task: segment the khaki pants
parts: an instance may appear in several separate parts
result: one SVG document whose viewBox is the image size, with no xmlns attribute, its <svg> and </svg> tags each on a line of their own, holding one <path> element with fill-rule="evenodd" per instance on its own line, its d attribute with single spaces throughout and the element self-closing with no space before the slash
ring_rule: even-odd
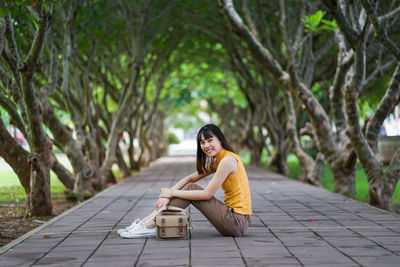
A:
<svg viewBox="0 0 400 267">
<path fill-rule="evenodd" d="M 244 215 L 235 213 L 233 209 L 225 206 L 225 204 L 214 197 L 210 198 L 212 199 L 206 200 L 188 200 L 176 198 L 171 199 L 169 205 L 182 208 L 184 209 L 191 204 L 195 206 L 210 222 L 218 231 L 221 235 L 228 236 L 243 236 L 248 227 L 250 223 L 250 215 Z M 203 190 L 202 186 L 192 183 L 187 183 L 181 190 Z"/>
</svg>

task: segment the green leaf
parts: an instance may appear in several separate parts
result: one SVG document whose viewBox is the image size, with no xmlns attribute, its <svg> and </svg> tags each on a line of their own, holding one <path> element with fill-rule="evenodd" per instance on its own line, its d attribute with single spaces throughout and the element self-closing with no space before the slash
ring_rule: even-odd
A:
<svg viewBox="0 0 400 267">
<path fill-rule="evenodd" d="M 321 10 L 317 10 L 313 15 L 309 16 L 305 16 L 305 17 L 303 20 L 304 24 L 305 22 L 306 32 L 310 31 L 318 32 L 320 29 L 318 27 L 320 24 L 324 15 L 325 15 L 325 12 Z"/>
<path fill-rule="evenodd" d="M 320 10 L 319 10 L 309 18 L 310 23 L 315 27 L 319 25 L 325 13 L 326 12 L 324 12 Z"/>
<path fill-rule="evenodd" d="M 28 12 L 26 14 L 26 15 L 31 21 L 34 25 L 35 26 L 35 30 L 37 31 L 39 30 L 39 26 L 37 20 L 34 18 L 35 17 Z"/>
<path fill-rule="evenodd" d="M 326 20 L 322 20 L 322 21 L 329 30 L 334 31 L 338 30 L 338 26 L 335 20 L 333 19 L 332 21 Z"/>
<path fill-rule="evenodd" d="M 43 1 L 43 5 L 47 12 L 50 12 L 51 9 L 49 3 L 45 1 L 44 3 Z"/>
<path fill-rule="evenodd" d="M 316 92 L 320 89 L 320 83 L 317 82 L 312 86 L 311 91 L 315 93 Z"/>
</svg>

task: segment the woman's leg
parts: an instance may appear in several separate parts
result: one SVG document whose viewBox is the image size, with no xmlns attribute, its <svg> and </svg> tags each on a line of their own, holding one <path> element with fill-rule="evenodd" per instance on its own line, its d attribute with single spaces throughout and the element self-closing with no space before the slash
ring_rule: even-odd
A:
<svg viewBox="0 0 400 267">
<path fill-rule="evenodd" d="M 250 223 L 250 215 L 243 215 L 235 213 L 232 209 L 228 207 L 222 202 L 214 197 L 208 200 L 188 200 L 176 198 L 171 199 L 169 205 L 184 209 L 192 204 L 199 210 L 222 235 L 235 236 L 242 236 L 247 229 Z M 160 212 L 156 210 L 140 221 L 148 228 L 155 228 L 155 217 Z M 182 188 L 182 190 L 204 190 L 201 186 L 193 183 L 189 183 Z"/>
<path fill-rule="evenodd" d="M 140 220 L 140 221 L 144 223 L 146 227 L 150 229 L 155 227 L 155 224 L 154 219 L 159 212 L 158 210 L 154 210 L 154 211 L 144 218 Z"/>
<path fill-rule="evenodd" d="M 182 208 L 186 208 L 189 204 L 193 204 L 210 222 L 222 235 L 235 236 L 242 236 L 247 229 L 249 225 L 250 221 L 250 215 L 243 215 L 235 213 L 231 208 L 225 206 L 225 204 L 214 197 L 210 198 L 212 199 L 206 200 L 186 200 L 177 198 L 171 199 L 169 205 L 178 207 Z M 182 188 L 182 190 L 204 190 L 201 186 L 193 183 L 189 183 Z"/>
</svg>

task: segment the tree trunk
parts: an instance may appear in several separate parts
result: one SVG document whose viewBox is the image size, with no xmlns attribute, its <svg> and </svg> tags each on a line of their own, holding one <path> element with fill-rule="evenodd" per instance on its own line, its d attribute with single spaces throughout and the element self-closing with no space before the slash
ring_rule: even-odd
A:
<svg viewBox="0 0 400 267">
<path fill-rule="evenodd" d="M 222 9 L 233 28 L 241 38 L 245 41 L 248 46 L 249 50 L 271 76 L 273 80 L 285 90 L 290 90 L 297 95 L 304 105 L 312 123 L 318 138 L 317 143 L 319 151 L 323 153 L 333 173 L 338 170 L 338 173 L 334 173 L 334 177 L 339 180 L 335 181 L 338 192 L 344 194 L 351 193 L 344 191 L 346 189 L 351 190 L 354 178 L 353 174 L 355 170 L 341 172 L 342 165 L 337 163 L 337 158 L 343 158 L 350 153 L 346 150 L 341 151 L 336 143 L 334 135 L 332 131 L 329 119 L 321 104 L 312 93 L 310 89 L 304 83 L 299 80 L 297 68 L 295 62 L 289 62 L 289 73 L 284 71 L 278 60 L 275 59 L 273 55 L 254 35 L 243 22 L 243 21 L 236 11 L 232 0 L 222 0 L 223 4 Z M 282 149 L 280 144 L 276 150 Z"/>
<path fill-rule="evenodd" d="M 252 136 L 250 137 L 249 135 L 248 142 L 248 146 L 250 150 L 250 164 L 256 166 L 260 165 L 262 158 L 262 152 L 264 147 L 265 141 L 265 139 L 260 128 L 257 133 L 254 133 L 254 127 L 251 127 L 251 132 L 248 134 Z"/>
<path fill-rule="evenodd" d="M 30 208 L 32 215 L 37 216 L 43 216 L 52 214 L 52 206 L 50 192 L 50 171 L 48 155 L 49 151 L 48 150 L 41 154 L 32 153 L 29 158 L 29 162 L 31 166 L 30 177 L 30 204 Z"/>
<path fill-rule="evenodd" d="M 351 73 L 351 78 L 344 88 L 345 104 L 345 109 L 348 120 L 348 126 L 347 133 L 364 169 L 369 183 L 370 203 L 377 207 L 390 210 L 390 204 L 393 193 L 399 179 L 400 167 L 400 152 L 396 151 L 395 155 L 385 173 L 378 156 L 375 153 L 374 147 L 378 137 L 380 128 L 383 122 L 399 101 L 400 95 L 400 65 L 399 63 L 393 75 L 389 86 L 370 120 L 368 119 L 365 136 L 359 122 L 358 97 L 365 79 L 367 65 L 366 60 L 368 52 L 366 48 L 369 41 L 364 34 L 358 27 L 354 27 L 347 21 L 342 9 L 338 8 L 337 4 L 331 1 L 323 0 L 324 4 L 328 7 L 334 16 L 343 35 L 351 46 L 354 52 L 354 58 L 353 69 Z M 361 14 L 365 11 L 368 18 L 375 28 L 375 36 L 399 61 L 400 57 L 400 52 L 386 33 L 385 26 L 382 19 L 378 19 L 375 15 L 376 7 L 372 7 L 372 2 L 361 0 L 364 10 L 360 10 Z"/>
<path fill-rule="evenodd" d="M 71 173 L 57 160 L 56 156 L 52 153 L 51 157 L 52 163 L 52 168 L 51 166 L 52 171 L 56 174 L 58 178 L 64 185 L 68 190 L 73 190 L 74 186 L 75 179 L 72 173 Z"/>
<path fill-rule="evenodd" d="M 339 159 L 337 163 L 329 165 L 333 167 L 331 167 L 335 182 L 334 185 L 334 191 L 337 193 L 345 195 L 353 194 L 354 195 L 356 193 L 355 188 L 355 175 L 356 171 L 355 167 L 356 161 L 355 161 L 349 166 L 346 167 L 344 162 L 342 161 L 344 160 Z"/>
<path fill-rule="evenodd" d="M 8 131 L 0 117 L 0 155 L 11 167 L 18 177 L 20 182 L 24 189 L 26 194 L 27 199 L 26 204 L 26 210 L 29 211 L 30 195 L 30 165 L 28 161 L 29 157 L 29 153 L 21 146 L 18 143 L 11 135 Z"/>
<path fill-rule="evenodd" d="M 370 204 L 377 207 L 388 210 L 391 210 L 392 197 L 397 185 L 399 180 L 400 166 L 400 149 L 398 149 L 395 154 L 384 175 L 376 171 L 374 172 L 369 172 L 367 178 L 368 178 L 370 199 Z"/>
<path fill-rule="evenodd" d="M 275 148 L 275 152 L 267 164 L 268 168 L 274 168 L 280 173 L 284 175 L 288 175 L 289 171 L 287 163 L 287 155 L 288 155 L 286 146 L 285 141 L 280 138 L 279 137 L 274 146 Z"/>
<path fill-rule="evenodd" d="M 124 160 L 122 152 L 120 147 L 118 147 L 116 155 L 117 157 L 117 163 L 119 167 L 120 171 L 120 176 L 121 178 L 125 178 L 129 176 L 130 174 L 130 170 Z"/>
<path fill-rule="evenodd" d="M 397 150 L 383 176 L 383 172 L 381 162 L 372 162 L 375 164 L 367 164 L 368 159 L 363 157 L 363 160 L 369 184 L 370 204 L 387 210 L 391 210 L 392 197 L 399 179 L 400 167 L 400 150 Z M 387 116 L 389 111 L 392 111 L 399 100 L 400 96 L 400 63 L 398 63 L 386 93 L 371 119 L 368 123 L 367 130 L 368 143 L 370 147 L 377 142 L 379 130 L 384 120 Z"/>
<path fill-rule="evenodd" d="M 43 119 L 44 123 L 48 126 L 52 133 L 56 141 L 59 145 L 70 161 L 72 166 L 75 177 L 72 181 L 67 181 L 69 186 L 71 182 L 76 185 L 72 188 L 66 187 L 72 189 L 76 193 L 82 192 L 88 190 L 92 193 L 95 191 L 91 187 L 91 180 L 95 172 L 89 165 L 86 158 L 83 153 L 83 149 L 79 143 L 73 138 L 72 134 L 72 130 L 63 124 L 61 122 L 56 115 L 50 103 L 47 99 L 42 98 L 42 105 L 44 109 L 43 115 Z M 74 182 L 79 178 L 80 182 Z"/>
<path fill-rule="evenodd" d="M 137 172 L 140 168 L 140 165 L 138 160 L 135 160 L 135 154 L 134 139 L 135 137 L 133 133 L 134 130 L 130 130 L 129 133 L 129 143 L 128 150 L 130 169 L 132 170 L 136 170 Z"/>
<path fill-rule="evenodd" d="M 256 166 L 260 165 L 262 158 L 263 145 L 259 145 L 254 147 L 249 151 L 251 151 L 250 158 L 250 164 Z"/>
<path fill-rule="evenodd" d="M 297 120 L 292 97 L 291 93 L 287 91 L 285 94 L 285 99 L 287 118 L 287 123 L 286 127 L 288 135 L 291 139 L 293 148 L 292 150 L 297 157 L 299 161 L 300 165 L 300 173 L 299 180 L 303 182 L 318 186 L 320 186 L 320 180 L 319 182 L 321 168 L 323 161 L 323 155 L 319 153 L 316 161 L 303 150 L 301 146 L 299 137 L 297 131 Z"/>
<path fill-rule="evenodd" d="M 299 158 L 300 165 L 302 166 L 301 169 L 300 173 L 299 180 L 305 183 L 306 183 L 317 186 L 321 186 L 320 177 L 324 161 L 324 157 L 322 153 L 318 153 L 316 159 L 311 162 L 312 163 L 303 162 L 303 158 L 301 161 Z"/>
<path fill-rule="evenodd" d="M 111 170 L 112 165 L 117 161 L 116 153 L 119 140 L 124 124 L 125 120 L 124 119 L 130 108 L 131 103 L 136 89 L 137 83 L 139 79 L 140 71 L 139 66 L 136 66 L 134 78 L 125 95 L 121 96 L 122 98 L 120 102 L 119 108 L 116 112 L 115 116 L 113 120 L 107 142 L 108 146 L 106 151 L 106 155 L 101 167 L 100 170 L 101 179 L 100 180 L 103 187 L 110 176 Z"/>
<path fill-rule="evenodd" d="M 49 23 L 50 14 L 42 10 L 39 22 L 40 27 L 36 34 L 30 50 L 25 60 L 21 65 L 19 69 L 21 74 L 23 102 L 28 126 L 28 139 L 30 147 L 32 153 L 29 158 L 29 162 L 31 166 L 30 175 L 30 208 L 33 216 L 37 216 L 52 215 L 52 205 L 50 191 L 50 173 L 51 163 L 52 143 L 46 135 L 42 126 L 42 110 L 36 95 L 33 85 L 33 75 L 43 49 L 46 38 L 46 34 Z"/>
<path fill-rule="evenodd" d="M 140 136 L 141 152 L 139 158 L 140 167 L 141 166 L 147 167 L 151 160 L 151 146 L 149 143 L 149 139 L 146 134 L 146 131 L 143 131 Z"/>
</svg>

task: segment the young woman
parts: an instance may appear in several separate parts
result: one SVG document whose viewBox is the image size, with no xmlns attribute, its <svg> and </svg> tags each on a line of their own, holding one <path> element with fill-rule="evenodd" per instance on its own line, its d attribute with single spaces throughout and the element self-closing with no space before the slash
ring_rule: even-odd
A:
<svg viewBox="0 0 400 267">
<path fill-rule="evenodd" d="M 247 175 L 239 156 L 235 154 L 219 128 L 211 123 L 202 127 L 199 131 L 197 137 L 197 157 L 196 162 L 197 172 L 194 173 L 180 180 L 176 185 L 171 188 L 162 188 L 156 206 L 156 210 L 140 221 L 136 221 L 126 228 L 117 230 L 121 237 L 126 238 L 148 237 L 155 236 L 155 218 L 159 209 L 167 205 L 184 208 L 192 204 L 205 216 L 218 231 L 221 235 L 232 236 L 240 236 L 244 235 L 250 223 L 250 215 L 252 214 L 250 190 Z M 194 183 L 211 174 L 215 173 L 213 177 L 205 189 Z M 225 203 L 221 202 L 213 196 L 220 186 L 224 192 Z"/>
</svg>

